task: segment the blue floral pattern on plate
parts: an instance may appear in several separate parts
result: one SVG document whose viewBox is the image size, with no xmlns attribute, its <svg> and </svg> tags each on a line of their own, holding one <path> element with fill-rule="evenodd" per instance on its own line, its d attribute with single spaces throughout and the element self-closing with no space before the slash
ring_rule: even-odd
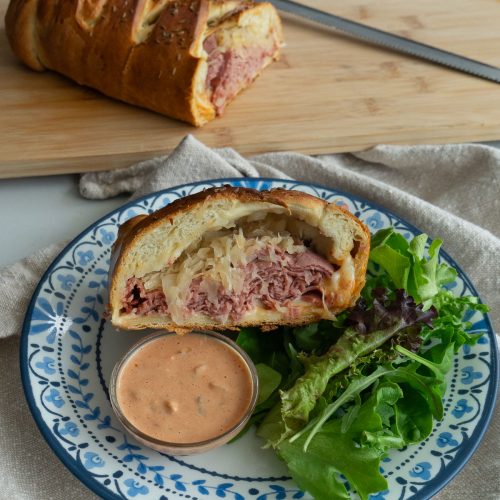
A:
<svg viewBox="0 0 500 500">
<path fill-rule="evenodd" d="M 277 500 L 307 498 L 288 476 L 286 469 L 270 450 L 262 450 L 260 440 L 251 432 L 238 441 L 203 455 L 188 457 L 173 457 L 160 454 L 141 445 L 123 432 L 110 407 L 107 385 L 114 364 L 133 342 L 145 333 L 117 332 L 111 328 L 104 315 L 110 252 L 120 224 L 137 214 L 150 213 L 177 199 L 210 187 L 229 184 L 262 190 L 278 187 L 306 192 L 347 208 L 366 223 L 372 232 L 392 224 L 407 240 L 419 233 L 417 229 L 393 214 L 362 199 L 319 186 L 282 180 L 242 178 L 208 181 L 181 186 L 136 200 L 102 218 L 80 235 L 62 251 L 41 280 L 27 313 L 22 336 L 21 357 L 23 383 L 27 399 L 44 437 L 65 465 L 90 488 L 103 498 L 183 498 L 198 499 L 211 498 Z M 487 316 L 476 313 L 468 319 L 472 324 L 472 331 L 485 334 L 478 343 L 459 352 L 447 381 L 444 419 L 436 424 L 433 433 L 419 445 L 392 452 L 384 461 L 383 473 L 387 477 L 389 488 L 370 497 L 379 500 L 429 498 L 445 485 L 465 463 L 477 446 L 491 417 L 496 395 L 498 366 L 496 340 Z M 448 255 L 443 254 L 442 259 L 459 270 L 459 276 L 451 288 L 456 295 L 477 294 L 468 279 Z"/>
</svg>

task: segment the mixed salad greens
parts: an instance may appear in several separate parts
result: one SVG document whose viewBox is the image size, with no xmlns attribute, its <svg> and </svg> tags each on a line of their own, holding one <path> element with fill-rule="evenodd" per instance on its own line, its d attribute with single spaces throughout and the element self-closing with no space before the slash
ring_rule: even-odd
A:
<svg viewBox="0 0 500 500">
<path fill-rule="evenodd" d="M 259 400 L 248 426 L 257 425 L 257 432 L 285 463 L 297 484 L 318 499 L 348 499 L 353 490 L 363 499 L 388 487 L 380 470 L 380 463 L 390 450 L 421 442 L 431 433 L 434 421 L 443 418 L 443 398 L 446 388 L 445 376 L 450 369 L 454 355 L 463 344 L 474 345 L 479 336 L 466 333 L 470 325 L 462 320 L 467 310 L 487 311 L 487 307 L 473 297 L 456 297 L 443 286 L 455 280 L 456 270 L 437 260 L 442 241 L 434 240 L 425 252 L 428 235 L 422 234 L 409 241 L 392 229 L 380 230 L 373 238 L 366 284 L 356 306 L 338 316 L 335 321 L 325 321 L 296 328 L 284 327 L 268 334 L 255 329 L 241 329 L 236 341 L 250 356 L 256 365 L 260 384 Z"/>
</svg>

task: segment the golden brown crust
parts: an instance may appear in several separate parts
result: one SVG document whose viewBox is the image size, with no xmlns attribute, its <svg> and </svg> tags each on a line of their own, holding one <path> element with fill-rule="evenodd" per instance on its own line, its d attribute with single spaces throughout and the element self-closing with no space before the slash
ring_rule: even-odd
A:
<svg viewBox="0 0 500 500">
<path fill-rule="evenodd" d="M 15 54 L 31 68 L 40 71 L 47 69 L 55 70 L 83 85 L 92 87 L 111 97 L 136 105 L 200 126 L 216 116 L 216 109 L 207 96 L 205 91 L 203 41 L 209 31 L 220 22 L 231 18 L 236 24 L 244 10 L 251 9 L 274 9 L 270 4 L 255 4 L 242 0 L 223 2 L 219 0 L 77 0 L 73 1 L 41 0 L 11 0 L 5 20 L 8 39 Z M 221 9 L 221 18 L 209 19 L 210 11 Z M 277 45 L 272 58 L 277 58 L 279 49 Z"/>
<path fill-rule="evenodd" d="M 124 100 L 192 123 L 198 121 L 192 108 L 194 99 L 193 77 L 199 65 L 199 58 L 193 55 L 192 45 L 203 36 L 208 16 L 208 1 L 196 0 L 172 5 L 164 9 L 147 40 L 133 48 L 124 71 Z M 215 118 L 215 111 L 205 109 L 202 118 L 204 122 Z M 157 96 L 163 94 L 168 89 L 168 99 L 159 101 Z M 148 78 L 144 78 L 144 74 L 151 74 L 150 67 L 156 68 L 155 74 Z M 141 88 L 141 94 L 137 93 L 137 88 Z M 185 21 L 179 25 L 179 18 Z"/>
<path fill-rule="evenodd" d="M 370 235 L 366 226 L 347 210 L 305 193 L 280 189 L 268 191 L 259 191 L 252 189 L 226 186 L 206 190 L 177 200 L 162 209 L 147 216 L 139 216 L 129 221 L 120 228 L 117 242 L 113 248 L 110 275 L 110 308 L 115 307 L 114 325 L 127 329 L 166 328 L 180 332 L 202 327 L 199 323 L 176 325 L 164 318 L 152 316 L 137 317 L 134 321 L 125 320 L 121 323 L 116 308 L 121 302 L 125 282 L 128 277 L 126 269 L 131 257 L 131 253 L 147 236 L 166 224 L 174 225 L 178 217 L 215 202 L 232 200 L 244 203 L 264 203 L 283 208 L 285 214 L 297 213 L 297 206 L 304 208 L 306 212 L 322 221 L 327 216 L 333 214 L 341 219 L 350 221 L 348 224 L 352 233 L 349 250 L 352 257 L 355 271 L 355 285 L 346 302 L 329 312 L 336 313 L 353 305 L 357 299 L 364 284 L 370 246 Z M 324 318 L 325 310 L 321 307 L 311 305 L 304 314 L 297 318 L 277 322 L 267 321 L 264 325 L 257 321 L 242 322 L 237 325 L 225 325 L 209 324 L 209 328 L 222 330 L 245 326 L 263 326 L 267 329 L 273 329 L 285 325 L 301 325 Z"/>
<path fill-rule="evenodd" d="M 110 269 L 109 273 L 111 277 L 112 276 L 116 267 L 117 259 L 123 254 L 123 249 L 129 245 L 129 236 L 131 233 L 133 228 L 141 221 L 147 218 L 148 216 L 144 214 L 133 217 L 119 226 L 119 229 L 117 237 L 112 247 L 111 257 L 110 262 Z"/>
<path fill-rule="evenodd" d="M 35 23 L 38 0 L 12 0 L 9 5 L 5 18 L 5 25 L 6 33 L 12 49 L 16 56 L 31 68 L 38 71 L 44 71 L 44 66 L 40 61 L 37 54 L 36 28 Z"/>
<path fill-rule="evenodd" d="M 242 328 L 253 328 L 258 327 L 261 331 L 266 332 L 272 331 L 284 326 L 291 326 L 295 327 L 302 326 L 324 319 L 318 314 L 311 314 L 297 319 L 288 321 L 284 320 L 278 323 L 268 322 L 264 324 L 257 322 L 241 322 L 237 325 L 223 325 L 213 324 L 207 325 L 208 329 L 222 332 L 227 331 L 238 331 Z M 155 328 L 160 329 L 166 329 L 181 335 L 196 330 L 203 328 L 199 323 L 176 325 L 170 322 L 153 325 L 146 319 L 143 325 L 139 325 L 133 326 L 127 325 L 126 330 L 139 330 Z M 125 329 L 122 324 L 120 328 Z"/>
<path fill-rule="evenodd" d="M 258 191 L 254 189 L 239 187 L 233 187 L 229 185 L 220 187 L 210 188 L 186 197 L 180 198 L 171 203 L 150 215 L 135 227 L 134 233 L 138 233 L 152 229 L 154 225 L 159 223 L 165 219 L 172 219 L 179 213 L 192 209 L 197 205 L 202 204 L 209 200 L 217 199 L 236 200 L 243 202 L 269 202 L 286 207 L 286 204 L 277 197 L 272 195 L 273 191 Z"/>
</svg>

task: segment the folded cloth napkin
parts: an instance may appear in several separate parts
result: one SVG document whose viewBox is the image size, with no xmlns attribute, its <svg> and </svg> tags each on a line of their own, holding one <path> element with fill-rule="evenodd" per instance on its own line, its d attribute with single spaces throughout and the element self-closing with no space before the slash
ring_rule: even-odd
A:
<svg viewBox="0 0 500 500">
<path fill-rule="evenodd" d="M 500 331 L 500 271 L 499 267 L 500 245 L 500 203 L 499 198 L 500 150 L 478 145 L 416 146 L 411 147 L 381 146 L 362 152 L 311 157 L 293 153 L 269 153 L 246 159 L 231 149 L 210 149 L 188 135 L 170 155 L 152 159 L 131 167 L 114 171 L 83 174 L 80 181 L 81 196 L 93 199 L 108 198 L 124 192 L 131 193 L 133 198 L 172 186 L 201 180 L 243 176 L 284 178 L 321 184 L 361 196 L 398 214 L 434 238 L 439 237 L 444 240 L 444 249 L 451 254 L 472 280 L 484 301 L 490 305 L 492 318 L 496 331 Z M 40 276 L 62 246 L 56 245 L 0 271 L 0 308 L 3 328 L 0 337 L 11 337 L 0 341 L 0 396 L 5 403 L 0 408 L 0 498 L 21 498 L 82 499 L 91 497 L 90 492 L 67 472 L 52 454 L 35 428 L 22 394 L 16 353 L 18 344 L 17 337 L 29 299 Z M 500 417 L 497 412 L 480 448 L 460 474 L 434 498 L 444 500 L 460 498 L 496 499 L 500 497 L 499 464 Z"/>
</svg>

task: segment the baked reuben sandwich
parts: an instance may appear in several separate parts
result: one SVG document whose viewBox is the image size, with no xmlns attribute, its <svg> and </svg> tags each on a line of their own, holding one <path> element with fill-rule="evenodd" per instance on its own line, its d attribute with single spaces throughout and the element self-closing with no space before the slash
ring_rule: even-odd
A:
<svg viewBox="0 0 500 500">
<path fill-rule="evenodd" d="M 109 96 L 200 126 L 221 114 L 227 103 L 252 82 L 265 67 L 278 58 L 282 37 L 281 23 L 274 7 L 268 3 L 256 3 L 239 0 L 11 0 L 5 21 L 7 35 L 14 53 L 31 68 L 39 71 L 50 69 L 59 72 L 81 84 L 92 87 Z"/>
<path fill-rule="evenodd" d="M 259 326 L 266 330 L 281 325 L 297 325 L 332 317 L 355 303 L 364 284 L 370 243 L 368 229 L 348 211 L 304 193 L 279 189 L 263 192 L 243 188 L 221 187 L 207 190 L 179 200 L 148 216 L 137 216 L 121 226 L 113 250 L 110 274 L 110 311 L 113 325 L 122 329 L 164 328 L 180 332 L 196 328 L 215 329 L 233 329 L 242 326 Z"/>
</svg>

